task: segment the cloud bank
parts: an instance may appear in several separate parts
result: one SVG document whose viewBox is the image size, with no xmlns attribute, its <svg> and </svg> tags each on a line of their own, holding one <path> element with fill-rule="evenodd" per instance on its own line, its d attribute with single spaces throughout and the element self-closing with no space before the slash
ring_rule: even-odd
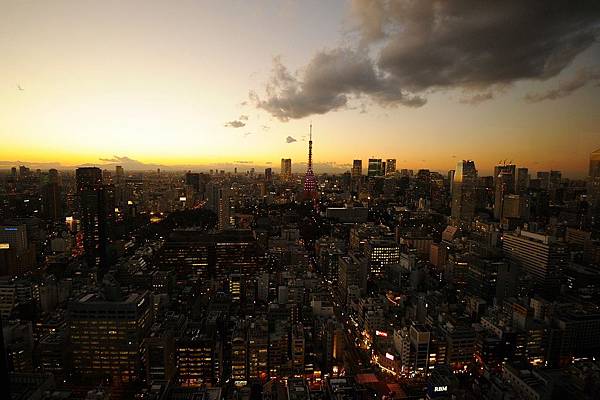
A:
<svg viewBox="0 0 600 400">
<path fill-rule="evenodd" d="M 479 90 L 482 94 L 463 99 L 462 103 L 475 104 L 493 98 L 493 89 L 521 80 L 545 80 L 554 77 L 572 62 L 575 57 L 595 42 L 599 33 L 600 7 L 596 1 L 539 1 L 505 0 L 497 2 L 483 2 L 476 0 L 445 1 L 441 0 L 354 0 L 352 10 L 360 37 L 355 48 L 346 47 L 320 51 L 301 69 L 292 74 L 279 58 L 275 58 L 272 72 L 263 94 L 251 91 L 250 99 L 256 107 L 264 110 L 282 121 L 301 118 L 314 114 L 322 114 L 346 107 L 352 98 L 365 97 L 378 105 L 419 107 L 426 103 L 426 95 L 437 90 L 454 89 Z M 549 96 L 567 95 L 573 90 L 565 89 Z"/>
</svg>

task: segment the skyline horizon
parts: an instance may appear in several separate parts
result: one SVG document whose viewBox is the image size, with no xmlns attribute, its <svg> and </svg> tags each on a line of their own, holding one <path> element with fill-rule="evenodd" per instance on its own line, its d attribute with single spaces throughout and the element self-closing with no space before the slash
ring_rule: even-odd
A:
<svg viewBox="0 0 600 400">
<path fill-rule="evenodd" d="M 158 163 L 139 160 L 124 156 L 114 156 L 110 159 L 100 157 L 96 163 L 92 162 L 75 163 L 69 164 L 58 161 L 4 160 L 0 160 L 0 169 L 8 169 L 22 165 L 36 169 L 45 169 L 72 170 L 82 167 L 97 167 L 103 169 L 114 168 L 121 165 L 125 170 L 136 172 L 147 172 L 159 169 L 171 172 L 175 172 L 191 170 L 193 172 L 208 172 L 213 169 L 231 172 L 236 168 L 243 170 L 253 168 L 270 168 L 276 172 L 280 169 L 279 161 L 285 158 L 292 158 L 292 174 L 301 174 L 305 172 L 308 161 L 297 161 L 292 157 L 285 156 L 273 161 L 258 161 L 248 160 L 216 162 L 176 163 Z M 594 153 L 600 151 L 600 148 L 588 152 L 587 157 L 582 163 L 582 170 L 574 171 L 557 167 L 535 167 L 509 159 L 501 159 L 497 162 L 480 167 L 477 159 L 472 157 L 465 158 L 451 157 L 456 161 L 447 168 L 439 167 L 429 167 L 425 164 L 418 166 L 404 165 L 398 162 L 399 158 L 389 157 L 380 157 L 354 158 L 347 162 L 339 163 L 334 161 L 326 162 L 312 162 L 315 174 L 339 174 L 352 171 L 352 160 L 363 160 L 363 171 L 367 170 L 369 158 L 385 160 L 390 159 L 396 160 L 396 170 L 400 171 L 404 169 L 416 171 L 420 169 L 427 169 L 434 172 L 445 173 L 453 169 L 460 162 L 466 160 L 474 161 L 479 175 L 488 176 L 492 174 L 495 166 L 506 164 L 512 164 L 520 168 L 527 168 L 530 174 L 543 171 L 559 171 L 566 177 L 573 179 L 584 179 L 588 176 L 590 156 Z M 299 171 L 294 171 L 293 165 L 304 167 Z"/>
</svg>

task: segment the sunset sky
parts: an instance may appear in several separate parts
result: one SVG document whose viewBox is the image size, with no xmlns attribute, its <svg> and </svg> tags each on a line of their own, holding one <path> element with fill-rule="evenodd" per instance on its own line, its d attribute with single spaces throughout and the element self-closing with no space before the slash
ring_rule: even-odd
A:
<svg viewBox="0 0 600 400">
<path fill-rule="evenodd" d="M 498 160 L 511 160 L 532 170 L 559 169 L 569 176 L 584 176 L 590 152 L 600 147 L 600 55 L 598 6 L 591 2 L 578 11 L 557 4 L 548 10 L 519 1 L 485 3 L 468 1 L 447 2 L 317 1 L 148 1 L 30 1 L 0 0 L 0 161 L 57 162 L 67 165 L 98 163 L 115 156 L 168 165 L 195 165 L 243 160 L 262 165 L 287 157 L 305 162 L 309 122 L 313 124 L 315 161 L 321 163 L 350 164 L 353 158 L 397 158 L 399 168 L 428 168 L 443 171 L 453 168 L 458 159 L 474 159 L 479 170 L 487 173 Z"/>
</svg>

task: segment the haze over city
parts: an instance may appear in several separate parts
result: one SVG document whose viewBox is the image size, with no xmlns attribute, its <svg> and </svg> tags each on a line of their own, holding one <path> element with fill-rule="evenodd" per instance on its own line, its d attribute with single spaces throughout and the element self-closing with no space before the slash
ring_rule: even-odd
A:
<svg viewBox="0 0 600 400">
<path fill-rule="evenodd" d="M 42 2 L 3 1 L 0 16 L 0 55 L 0 101 L 3 105 L 0 121 L 0 160 L 65 165 L 102 164 L 116 155 L 152 165 L 188 166 L 249 161 L 261 167 L 284 156 L 303 162 L 308 124 L 312 120 L 319 149 L 315 154 L 316 170 L 325 172 L 332 162 L 346 169 L 353 158 L 396 157 L 400 167 L 442 170 L 453 168 L 457 160 L 477 158 L 480 170 L 490 172 L 499 159 L 527 165 L 536 170 L 559 169 L 569 176 L 585 176 L 588 149 L 598 147 L 600 52 L 593 2 L 587 2 L 576 12 L 561 4 L 503 2 L 492 5 L 450 4 L 435 8 L 432 2 L 322 1 L 265 1 L 250 5 L 244 1 L 180 1 L 175 5 L 162 1 Z"/>
</svg>

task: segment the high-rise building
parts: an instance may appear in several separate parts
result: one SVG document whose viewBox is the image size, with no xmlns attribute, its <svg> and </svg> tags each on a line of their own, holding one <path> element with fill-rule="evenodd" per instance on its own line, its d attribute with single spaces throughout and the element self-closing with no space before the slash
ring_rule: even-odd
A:
<svg viewBox="0 0 600 400">
<path fill-rule="evenodd" d="M 457 163 L 452 186 L 452 200 L 451 215 L 453 220 L 457 222 L 468 223 L 472 221 L 475 215 L 476 195 L 477 172 L 474 161 L 466 160 Z"/>
<path fill-rule="evenodd" d="M 352 177 L 358 177 L 362 175 L 362 160 L 353 160 L 353 164 L 351 172 Z"/>
<path fill-rule="evenodd" d="M 589 171 L 589 177 L 596 178 L 600 178 L 600 149 L 596 150 L 590 154 Z"/>
<path fill-rule="evenodd" d="M 265 171 L 265 181 L 267 182 L 271 182 L 272 180 L 272 168 L 266 168 Z"/>
<path fill-rule="evenodd" d="M 590 205 L 590 211 L 593 217 L 596 221 L 600 220 L 600 148 L 590 154 L 589 179 L 588 177 L 587 191 L 588 201 Z"/>
<path fill-rule="evenodd" d="M 289 159 L 282 158 L 281 161 L 281 178 L 284 180 L 288 180 L 291 178 L 292 174 L 292 160 L 288 158 Z"/>
<path fill-rule="evenodd" d="M 221 230 L 233 228 L 233 224 L 232 220 L 234 209 L 233 210 L 231 191 L 228 187 L 223 187 L 218 189 L 218 226 Z"/>
<path fill-rule="evenodd" d="M 538 171 L 537 174 L 537 178 L 539 182 L 539 186 L 540 188 L 545 190 L 549 189 L 550 183 L 550 172 L 546 171 Z"/>
<path fill-rule="evenodd" d="M 517 172 L 516 183 L 516 193 L 518 194 L 522 194 L 526 193 L 529 188 L 530 180 L 528 168 L 518 168 Z"/>
<path fill-rule="evenodd" d="M 79 200 L 79 211 L 83 235 L 83 244 L 86 260 L 89 267 L 99 267 L 98 273 L 100 280 L 106 269 L 108 267 L 106 249 L 108 240 L 107 225 L 107 215 L 106 194 L 102 184 L 102 172 L 99 168 L 93 167 L 84 167 L 76 169 L 76 176 L 77 192 Z"/>
<path fill-rule="evenodd" d="M 142 293 L 131 293 L 125 299 L 112 301 L 104 299 L 94 294 L 87 294 L 80 297 L 69 305 L 67 321 L 72 353 L 72 360 L 74 369 L 81 374 L 91 376 L 111 376 L 114 380 L 122 382 L 130 382 L 139 380 L 141 376 L 144 347 L 144 339 L 151 325 L 152 310 L 150 297 L 148 292 Z"/>
<path fill-rule="evenodd" d="M 189 170 L 185 175 L 185 184 L 186 186 L 191 188 L 195 193 L 199 193 L 200 192 L 200 188 L 201 178 L 199 173 L 193 173 Z"/>
<path fill-rule="evenodd" d="M 43 213 L 46 218 L 50 220 L 58 220 L 62 218 L 62 207 L 61 188 L 58 182 L 59 180 L 58 176 L 51 173 L 49 175 L 49 182 L 42 187 Z"/>
<path fill-rule="evenodd" d="M 367 175 L 370 177 L 380 176 L 383 175 L 382 163 L 382 159 L 369 159 L 368 166 L 368 171 Z"/>
<path fill-rule="evenodd" d="M 312 123 L 310 126 L 309 138 L 308 159 L 307 169 L 304 180 L 304 199 L 310 199 L 315 200 L 318 194 L 317 189 L 317 181 L 312 169 Z"/>
<path fill-rule="evenodd" d="M 508 259 L 516 263 L 522 267 L 522 272 L 527 273 L 533 281 L 543 285 L 545 288 L 553 287 L 557 284 L 562 268 L 566 262 L 566 248 L 553 237 L 521 230 L 513 233 L 507 233 L 503 235 L 503 252 Z"/>
<path fill-rule="evenodd" d="M 504 196 L 514 193 L 516 186 L 516 166 L 512 164 L 497 165 L 494 170 L 495 199 L 494 204 L 494 219 L 500 219 L 503 217 L 502 213 L 504 201 Z"/>
<path fill-rule="evenodd" d="M 115 184 L 120 184 L 124 182 L 125 176 L 124 170 L 122 166 L 117 165 L 115 168 Z"/>
<path fill-rule="evenodd" d="M 396 159 L 387 159 L 386 162 L 385 174 L 387 175 L 394 174 L 396 171 Z"/>
</svg>

